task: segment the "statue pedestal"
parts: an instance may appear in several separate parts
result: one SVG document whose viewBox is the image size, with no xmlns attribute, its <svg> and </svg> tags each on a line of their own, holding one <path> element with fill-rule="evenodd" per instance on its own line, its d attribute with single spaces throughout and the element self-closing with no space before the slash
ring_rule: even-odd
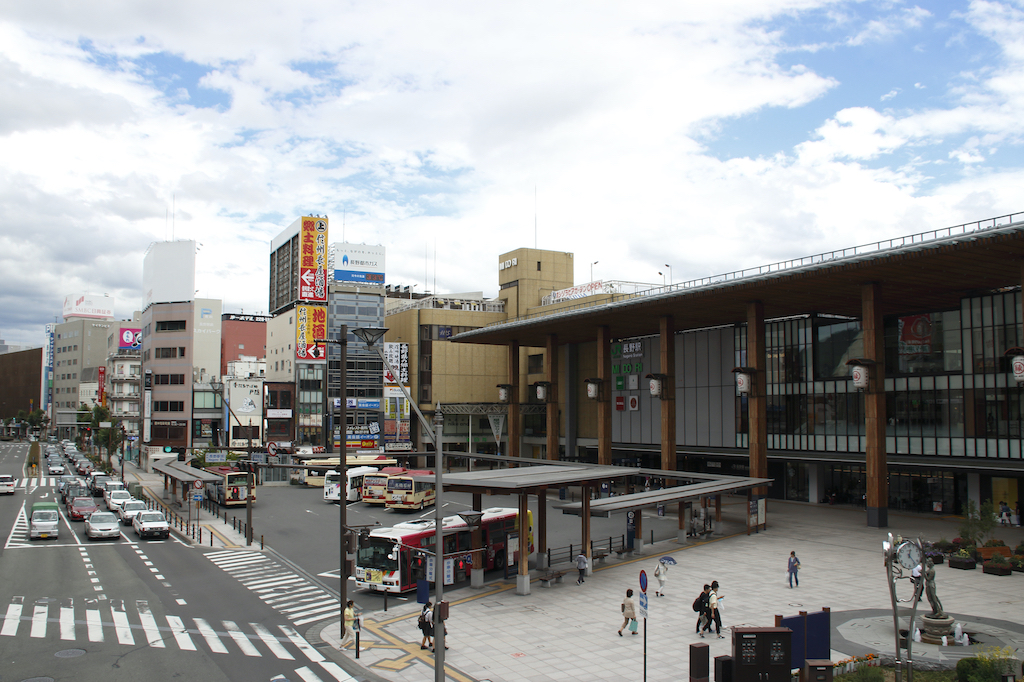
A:
<svg viewBox="0 0 1024 682">
<path fill-rule="evenodd" d="M 927 615 L 921 616 L 921 638 L 923 642 L 942 645 L 942 636 L 947 636 L 950 643 L 952 643 L 952 627 L 954 622 L 954 618 L 950 616 L 934 617 Z"/>
</svg>

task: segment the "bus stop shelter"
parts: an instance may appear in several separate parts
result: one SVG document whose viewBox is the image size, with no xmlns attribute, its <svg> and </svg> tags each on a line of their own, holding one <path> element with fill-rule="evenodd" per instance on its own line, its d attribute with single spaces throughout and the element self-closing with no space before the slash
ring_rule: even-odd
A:
<svg viewBox="0 0 1024 682">
<path fill-rule="evenodd" d="M 169 488 L 172 499 L 183 500 L 197 479 L 203 483 L 200 489 L 205 489 L 205 484 L 209 482 L 216 483 L 222 477 L 199 468 L 192 467 L 175 459 L 168 459 L 154 464 L 153 470 L 163 475 L 164 485 L 163 486 L 165 497 Z M 180 483 L 181 493 L 177 492 Z"/>
</svg>

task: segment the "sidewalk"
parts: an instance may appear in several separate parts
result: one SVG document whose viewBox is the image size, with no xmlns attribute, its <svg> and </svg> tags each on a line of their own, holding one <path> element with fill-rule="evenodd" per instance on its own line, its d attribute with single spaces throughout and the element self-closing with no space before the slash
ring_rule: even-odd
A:
<svg viewBox="0 0 1024 682">
<path fill-rule="evenodd" d="M 894 654 L 891 610 L 881 547 L 889 532 L 931 540 L 956 537 L 958 518 L 890 514 L 888 529 L 867 528 L 863 510 L 769 500 L 768 530 L 748 536 L 741 524 L 744 499 L 727 497 L 722 535 L 704 542 L 683 543 L 673 540 L 645 546 L 643 555 L 600 565 L 581 587 L 569 574 L 564 583 L 543 588 L 534 580 L 530 595 L 516 596 L 515 581 L 497 581 L 480 590 L 465 588 L 445 590 L 451 606 L 446 667 L 449 680 L 491 682 L 641 679 L 646 645 L 647 680 L 676 680 L 688 677 L 689 644 L 708 643 L 711 657 L 731 654 L 731 627 L 774 625 L 774 616 L 831 608 L 833 661 L 867 653 Z M 953 569 L 937 566 L 937 592 L 945 609 L 981 641 L 976 647 L 945 647 L 914 643 L 914 663 L 952 666 L 956 659 L 993 644 L 1024 650 L 1024 573 L 1004 577 Z M 337 654 L 347 658 L 346 667 L 358 677 L 359 666 L 380 679 L 402 682 L 434 679 L 432 652 L 419 650 L 418 604 L 406 603 L 382 612 L 362 613 L 361 654 L 357 665 L 351 647 Z M 721 583 L 723 639 L 697 637 L 692 602 L 704 585 L 714 579 Z M 620 604 L 628 587 L 639 593 L 639 570 L 649 575 L 649 616 L 640 636 L 618 636 Z M 669 571 L 665 597 L 655 597 L 653 571 L 659 557 L 669 555 L 679 563 Z M 790 590 L 786 580 L 786 559 L 793 550 L 801 561 L 800 586 Z M 309 633 L 338 648 L 339 625 L 336 621 Z M 1013 548 L 1024 539 L 1024 529 L 997 528 L 996 535 Z M 929 611 L 925 601 L 917 614 Z"/>
</svg>

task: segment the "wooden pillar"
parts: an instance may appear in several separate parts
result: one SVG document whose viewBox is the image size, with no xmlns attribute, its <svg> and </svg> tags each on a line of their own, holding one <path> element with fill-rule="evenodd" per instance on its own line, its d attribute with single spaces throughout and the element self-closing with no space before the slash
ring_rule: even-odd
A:
<svg viewBox="0 0 1024 682">
<path fill-rule="evenodd" d="M 660 411 L 661 431 L 661 469 L 675 471 L 677 467 L 676 446 L 675 355 L 675 346 L 674 339 L 675 335 L 674 318 L 670 316 L 664 316 L 659 320 L 660 330 L 660 373 L 666 375 L 663 381 Z"/>
<path fill-rule="evenodd" d="M 598 464 L 611 466 L 612 462 L 612 449 L 611 392 L 612 386 L 611 363 L 611 337 L 609 327 L 600 325 L 597 330 L 597 361 L 598 377 L 601 381 L 601 393 L 598 403 L 598 422 L 597 426 L 598 446 Z"/>
<path fill-rule="evenodd" d="M 754 370 L 748 395 L 749 472 L 751 477 L 760 478 L 767 478 L 767 406 L 764 309 L 762 301 L 752 301 L 747 305 L 747 366 Z M 767 496 L 767 488 L 763 486 L 754 489 L 755 499 Z"/>
<path fill-rule="evenodd" d="M 511 457 L 520 457 L 520 446 L 522 430 L 521 425 L 520 400 L 520 345 L 516 340 L 508 343 L 508 379 L 510 386 L 510 393 L 508 407 L 508 450 L 507 455 Z"/>
<path fill-rule="evenodd" d="M 884 334 L 879 285 L 874 283 L 862 285 L 862 327 L 865 358 L 874 362 L 869 368 L 869 385 L 864 394 L 865 408 L 866 452 L 866 496 L 867 526 L 881 528 L 887 527 L 888 492 L 887 487 L 886 422 Z"/>
<path fill-rule="evenodd" d="M 535 525 L 537 533 L 537 565 L 538 569 L 544 569 L 548 568 L 547 559 L 548 542 L 547 537 L 547 515 L 546 511 L 548 490 L 543 488 L 538 491 L 538 516 Z"/>
<path fill-rule="evenodd" d="M 526 491 L 519 494 L 519 568 L 518 572 L 519 576 L 525 576 L 528 582 L 529 572 L 529 558 L 530 550 L 529 541 L 530 525 L 528 521 L 529 517 L 529 507 L 528 505 L 529 495 Z"/>
<path fill-rule="evenodd" d="M 557 334 L 548 334 L 546 348 L 546 380 L 549 384 L 548 389 L 548 401 L 546 407 L 546 447 L 548 460 L 559 460 L 559 409 L 560 405 L 558 395 L 558 355 Z"/>
<path fill-rule="evenodd" d="M 482 528 L 479 526 L 471 532 L 471 549 L 476 550 L 483 548 Z M 478 570 L 483 570 L 485 567 L 485 552 L 481 551 L 472 553 L 472 568 Z M 472 511 L 482 511 L 482 494 L 478 493 L 472 493 Z"/>
<path fill-rule="evenodd" d="M 588 565 L 587 576 L 593 571 L 593 555 L 591 547 L 591 488 L 587 485 L 582 485 L 582 500 L 581 531 L 583 548 L 581 553 L 585 554 L 588 560 Z"/>
</svg>

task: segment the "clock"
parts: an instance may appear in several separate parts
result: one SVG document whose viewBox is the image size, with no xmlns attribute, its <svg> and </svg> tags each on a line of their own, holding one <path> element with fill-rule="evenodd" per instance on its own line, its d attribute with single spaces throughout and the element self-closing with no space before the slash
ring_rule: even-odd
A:
<svg viewBox="0 0 1024 682">
<path fill-rule="evenodd" d="M 907 569 L 912 569 L 922 563 L 923 553 L 919 545 L 910 541 L 905 541 L 896 548 L 896 558 L 903 567 Z"/>
</svg>

